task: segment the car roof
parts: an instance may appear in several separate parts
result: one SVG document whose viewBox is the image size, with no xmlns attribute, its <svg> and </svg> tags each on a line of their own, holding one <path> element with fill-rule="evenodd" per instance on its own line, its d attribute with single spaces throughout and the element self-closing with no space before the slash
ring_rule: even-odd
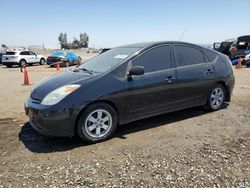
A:
<svg viewBox="0 0 250 188">
<path fill-rule="evenodd" d="M 13 52 L 18 53 L 23 51 L 12 50 L 8 50 L 10 51 L 6 51 L 5 53 L 9 52 Z"/>
<path fill-rule="evenodd" d="M 137 43 L 124 45 L 122 46 L 118 46 L 121 48 L 147 48 L 159 45 L 170 44 L 183 44 L 195 46 L 200 48 L 204 48 L 198 45 L 186 42 L 176 41 L 158 41 L 156 42 L 147 42 Z"/>
</svg>

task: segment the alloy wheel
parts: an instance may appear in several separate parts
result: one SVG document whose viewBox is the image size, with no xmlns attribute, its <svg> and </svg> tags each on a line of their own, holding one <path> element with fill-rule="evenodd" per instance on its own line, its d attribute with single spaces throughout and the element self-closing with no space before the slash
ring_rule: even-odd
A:
<svg viewBox="0 0 250 188">
<path fill-rule="evenodd" d="M 89 136 L 93 138 L 100 138 L 106 136 L 109 132 L 112 126 L 112 119 L 111 114 L 107 111 L 103 109 L 98 109 L 89 114 L 87 118 L 86 119 L 84 128 Z"/>
<path fill-rule="evenodd" d="M 220 107 L 224 100 L 224 92 L 222 88 L 218 87 L 214 89 L 211 94 L 210 99 L 210 104 L 213 109 L 218 109 Z"/>
</svg>

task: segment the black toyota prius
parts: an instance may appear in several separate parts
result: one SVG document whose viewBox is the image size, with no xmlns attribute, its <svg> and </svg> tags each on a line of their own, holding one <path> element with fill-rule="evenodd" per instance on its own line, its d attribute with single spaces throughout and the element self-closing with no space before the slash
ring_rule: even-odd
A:
<svg viewBox="0 0 250 188">
<path fill-rule="evenodd" d="M 235 80 L 231 64 L 228 57 L 218 52 L 201 47 L 193 44 L 181 42 L 154 42 L 152 43 L 140 43 L 113 48 L 106 52 L 95 57 L 75 68 L 52 76 L 41 83 L 34 89 L 25 104 L 25 111 L 29 118 L 29 122 L 33 128 L 42 134 L 50 136 L 72 136 L 77 134 L 84 140 L 92 143 L 105 140 L 112 136 L 118 124 L 125 124 L 129 122 L 190 107 L 199 106 L 206 106 L 208 110 L 215 111 L 221 109 L 225 102 L 229 102 L 234 85 Z"/>
</svg>

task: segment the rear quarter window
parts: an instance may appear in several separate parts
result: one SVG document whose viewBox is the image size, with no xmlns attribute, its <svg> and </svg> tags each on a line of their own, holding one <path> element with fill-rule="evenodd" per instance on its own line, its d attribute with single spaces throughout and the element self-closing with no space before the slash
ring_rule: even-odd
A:
<svg viewBox="0 0 250 188">
<path fill-rule="evenodd" d="M 218 54 L 209 50 L 203 50 L 203 51 L 209 62 L 213 62 L 218 56 Z"/>
<path fill-rule="evenodd" d="M 15 55 L 16 52 L 6 52 L 5 55 Z"/>
</svg>

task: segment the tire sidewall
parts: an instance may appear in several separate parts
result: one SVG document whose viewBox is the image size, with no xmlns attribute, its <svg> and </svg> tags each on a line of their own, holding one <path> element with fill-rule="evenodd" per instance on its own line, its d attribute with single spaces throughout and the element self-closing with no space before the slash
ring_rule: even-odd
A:
<svg viewBox="0 0 250 188">
<path fill-rule="evenodd" d="M 225 102 L 225 89 L 223 85 L 221 84 L 216 84 L 211 90 L 208 97 L 207 101 L 207 105 L 205 106 L 207 106 L 209 110 L 214 111 L 220 110 L 223 106 Z M 217 108 L 213 108 L 211 105 L 210 101 L 212 93 L 216 88 L 218 88 L 222 89 L 223 93 L 223 99 L 221 103 Z"/>
<path fill-rule="evenodd" d="M 22 59 L 21 61 L 20 59 L 20 67 L 26 67 L 27 63 L 26 61 Z M 22 64 L 22 62 L 23 62 L 23 63 Z"/>
<path fill-rule="evenodd" d="M 67 60 L 64 64 L 65 67 L 69 67 L 70 66 L 70 62 L 68 61 Z"/>
<path fill-rule="evenodd" d="M 45 64 L 45 59 L 41 58 L 43 59 L 41 59 L 39 64 L 41 65 Z"/>
<path fill-rule="evenodd" d="M 103 141 L 108 139 L 111 138 L 116 129 L 117 125 L 117 114 L 113 107 L 109 105 L 106 103 L 97 103 L 92 105 L 91 105 L 84 110 L 84 111 L 81 115 L 81 116 L 77 124 L 77 132 L 80 137 L 84 140 L 90 143 L 95 143 Z M 100 138 L 96 138 L 89 136 L 85 128 L 85 123 L 88 116 L 90 114 L 97 109 L 101 109 L 105 110 L 109 112 L 112 118 L 112 126 L 108 133 L 104 136 Z"/>
</svg>

